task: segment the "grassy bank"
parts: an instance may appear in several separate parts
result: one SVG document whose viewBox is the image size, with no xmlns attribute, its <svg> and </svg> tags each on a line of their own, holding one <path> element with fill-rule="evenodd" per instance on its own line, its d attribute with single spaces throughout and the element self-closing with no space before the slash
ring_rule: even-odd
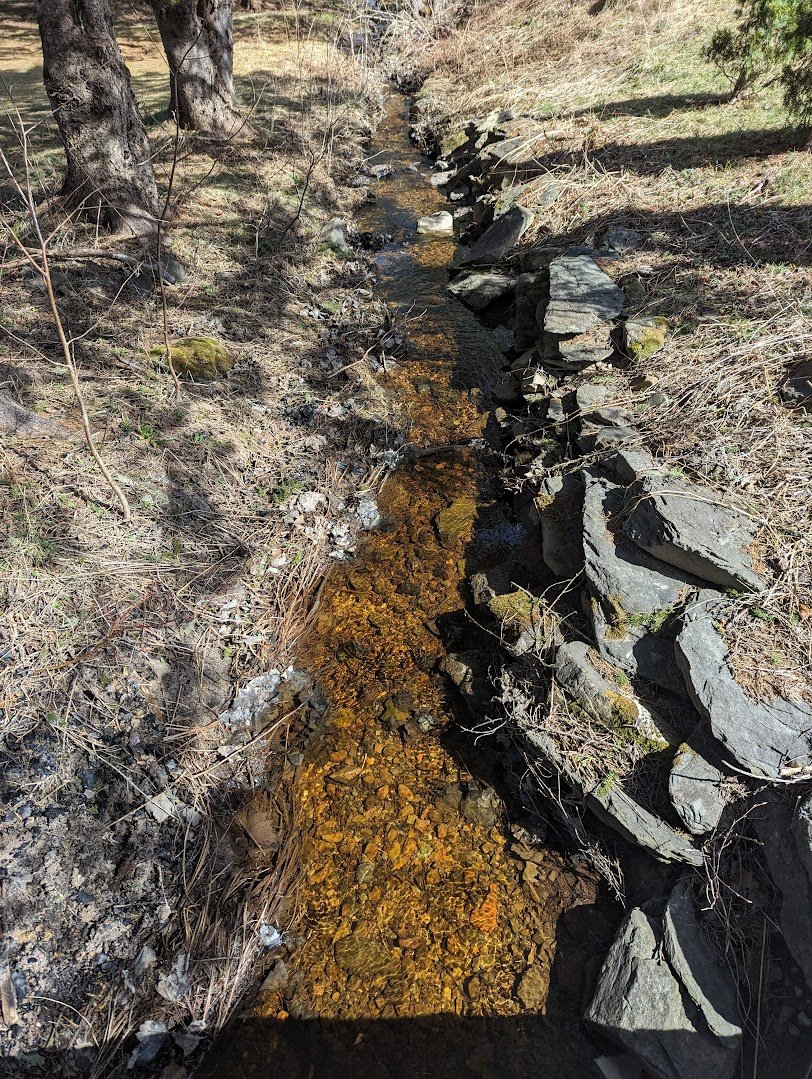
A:
<svg viewBox="0 0 812 1079">
<path fill-rule="evenodd" d="M 18 183 L 32 186 L 51 253 L 56 294 L 98 451 L 130 504 L 128 522 L 83 443 L 78 402 L 61 356 L 43 285 L 8 243 L 1 269 L 0 391 L 51 424 L 47 437 L 11 436 L 0 447 L 0 705 L 5 816 L 1 856 L 7 872 L 2 977 L 6 1025 L 0 1033 L 3 1074 L 54 1074 L 55 1062 L 88 1057 L 96 1074 L 109 1074 L 124 1039 L 148 1020 L 207 1039 L 230 1015 L 270 938 L 290 921 L 296 833 L 282 797 L 288 717 L 283 708 L 260 730 L 234 732 L 218 720 L 239 685 L 264 672 L 289 666 L 325 566 L 355 548 L 358 498 L 376 486 L 376 453 L 385 447 L 380 403 L 359 359 L 388 349 L 388 318 L 367 289 L 365 264 L 333 251 L 319 238 L 325 220 L 351 212 L 375 85 L 340 48 L 345 29 L 340 13 L 306 4 L 238 14 L 234 30 L 237 94 L 259 135 L 249 144 L 216 147 L 176 131 L 165 113 L 169 77 L 148 7 L 118 9 L 119 40 L 150 135 L 173 255 L 188 271 L 184 282 L 164 288 L 111 257 L 69 258 L 75 249 L 130 251 L 64 210 L 57 197 L 64 158 L 42 85 L 38 32 L 30 5 L 17 4 L 9 17 L 0 60 L 9 105 L 1 136 Z M 210 339 L 225 362 L 215 380 L 181 373 L 177 387 L 163 359 L 165 345 L 191 336 Z M 29 241 L 30 225 L 10 180 L 2 189 L 4 224 Z M 26 132 L 29 168 L 24 167 L 20 121 Z"/>
</svg>

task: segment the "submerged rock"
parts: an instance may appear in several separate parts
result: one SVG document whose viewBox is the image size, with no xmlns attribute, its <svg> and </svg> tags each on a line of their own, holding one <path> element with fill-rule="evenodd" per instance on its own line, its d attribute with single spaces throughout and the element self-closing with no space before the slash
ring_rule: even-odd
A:
<svg viewBox="0 0 812 1079">
<path fill-rule="evenodd" d="M 450 212 L 442 210 L 435 213 L 419 218 L 417 222 L 417 233 L 424 235 L 431 235 L 443 237 L 448 237 L 453 236 L 454 230 L 454 221 Z"/>
<path fill-rule="evenodd" d="M 676 639 L 676 657 L 691 697 L 700 714 L 708 720 L 713 734 L 746 770 L 774 780 L 785 774 L 785 769 L 812 769 L 812 705 L 802 701 L 775 699 L 766 704 L 753 701 L 736 681 L 727 663 L 728 648 L 716 628 L 716 622 L 725 616 L 725 603 L 717 593 L 703 590 L 682 617 L 682 627 Z"/>
<path fill-rule="evenodd" d="M 666 479 L 648 475 L 635 482 L 629 490 L 626 502 L 629 513 L 623 530 L 635 544 L 659 559 L 724 589 L 759 591 L 765 587 L 765 582 L 753 569 L 748 547 L 752 542 L 756 530 L 749 519 L 734 511 L 714 504 L 716 497 L 712 491 L 696 487 L 676 479 Z"/>
<path fill-rule="evenodd" d="M 460 498 L 446 507 L 437 514 L 435 520 L 439 537 L 445 546 L 449 546 L 469 537 L 477 516 L 477 507 L 475 502 L 468 498 Z"/>
<path fill-rule="evenodd" d="M 476 263 L 492 264 L 499 261 L 510 252 L 532 223 L 534 215 L 519 205 L 512 207 L 495 221 L 471 247 L 459 255 L 459 265 L 468 265 Z"/>
</svg>

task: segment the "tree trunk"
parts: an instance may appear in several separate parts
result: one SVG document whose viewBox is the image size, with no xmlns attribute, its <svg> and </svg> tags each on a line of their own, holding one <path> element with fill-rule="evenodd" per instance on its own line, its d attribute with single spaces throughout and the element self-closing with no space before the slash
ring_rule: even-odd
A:
<svg viewBox="0 0 812 1079">
<path fill-rule="evenodd" d="M 228 139 L 248 130 L 236 104 L 233 85 L 233 0 L 151 0 L 170 71 L 170 108 L 182 128 L 198 131 L 216 139 Z"/>
<path fill-rule="evenodd" d="M 147 135 L 131 88 L 130 79 L 115 36 L 109 0 L 38 0 L 37 13 L 44 57 L 44 83 L 66 152 L 67 174 L 62 193 L 73 203 L 101 216 L 106 227 L 140 236 L 155 235 L 160 207 Z"/>
</svg>

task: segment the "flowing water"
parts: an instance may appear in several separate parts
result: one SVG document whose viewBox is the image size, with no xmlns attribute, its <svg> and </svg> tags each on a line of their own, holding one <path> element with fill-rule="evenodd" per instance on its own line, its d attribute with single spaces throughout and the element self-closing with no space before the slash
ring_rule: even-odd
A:
<svg viewBox="0 0 812 1079">
<path fill-rule="evenodd" d="M 517 541 L 480 450 L 465 448 L 418 457 L 388 480 L 381 497 L 382 526 L 366 541 L 356 561 L 339 566 L 326 583 L 315 625 L 300 660 L 323 686 L 330 703 L 324 729 L 308 750 L 294 790 L 297 818 L 304 831 L 301 909 L 291 953 L 254 1006 L 254 1017 L 237 1028 L 210 1063 L 210 1075 L 528 1077 L 582 1076 L 594 1052 L 577 1029 L 582 968 L 590 954 L 588 937 L 600 920 L 593 881 L 575 874 L 561 854 L 518 841 L 509 815 L 488 784 L 499 775 L 489 747 L 462 733 L 451 692 L 438 668 L 447 636 L 462 622 L 465 577 L 504 558 Z M 498 375 L 505 341 L 445 292 L 454 241 L 416 237 L 415 218 L 448 205 L 424 176 L 429 162 L 421 161 L 409 141 L 405 102 L 392 96 L 373 148 L 373 162 L 392 165 L 393 174 L 375 184 L 376 199 L 359 216 L 359 229 L 392 235 L 376 257 L 379 291 L 407 322 L 408 354 L 390 378 L 411 419 L 411 441 L 424 446 L 469 442 L 483 432 L 489 389 Z"/>
</svg>

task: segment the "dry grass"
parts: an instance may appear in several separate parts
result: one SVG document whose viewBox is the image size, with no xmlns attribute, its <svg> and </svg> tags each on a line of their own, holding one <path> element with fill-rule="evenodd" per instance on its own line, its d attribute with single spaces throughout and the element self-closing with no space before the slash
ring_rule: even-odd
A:
<svg viewBox="0 0 812 1079">
<path fill-rule="evenodd" d="M 10 20 L 0 67 L 30 132 L 32 170 L 44 231 L 54 233 L 56 300 L 71 343 L 97 446 L 133 509 L 125 523 L 84 447 L 75 403 L 47 315 L 47 298 L 9 249 L 1 266 L 0 390 L 63 426 L 52 440 L 6 439 L 0 448 L 0 748 L 7 771 L 3 795 L 11 817 L 2 848 L 17 870 L 51 849 L 28 847 L 22 812 L 72 814 L 74 842 L 98 853 L 94 922 L 78 920 L 41 886 L 42 864 L 9 900 L 4 947 L 15 970 L 50 930 L 60 938 L 60 953 L 26 968 L 31 992 L 18 1033 L 0 1032 L 0 1049 L 9 1056 L 42 1048 L 44 1028 L 54 1054 L 96 1045 L 95 1074 L 111 1074 L 124 1042 L 146 1017 L 211 1035 L 229 1018 L 265 953 L 260 926 L 284 928 L 294 916 L 297 827 L 275 785 L 282 785 L 291 714 L 244 743 L 234 744 L 218 719 L 237 686 L 263 671 L 290 665 L 327 565 L 354 544 L 356 498 L 376 488 L 383 467 L 375 462 L 398 419 L 371 384 L 366 356 L 383 356 L 392 339 L 387 315 L 368 290 L 365 264 L 337 258 L 318 241 L 322 222 L 350 206 L 356 195 L 339 184 L 357 168 L 375 77 L 339 49 L 344 12 L 299 4 L 237 17 L 235 65 L 239 95 L 262 137 L 252 145 L 213 150 L 190 135 L 181 137 L 168 226 L 174 255 L 191 271 L 188 283 L 166 290 L 169 337 L 202 334 L 220 339 L 235 361 L 227 379 L 204 384 L 182 379 L 179 400 L 168 372 L 148 352 L 163 341 L 161 296 L 136 290 L 130 269 L 104 259 L 60 260 L 65 251 L 111 244 L 88 223 L 66 214 L 55 196 L 63 161 L 40 81 L 38 38 L 27 8 Z M 164 191 L 173 165 L 173 126 L 159 117 L 168 84 L 159 46 L 142 9 L 120 8 L 119 34 L 156 153 L 156 175 Z M 277 842 L 259 853 L 242 842 L 238 815 L 267 789 Z M 181 955 L 189 960 L 187 994 L 175 1005 L 155 997 L 154 978 Z M 143 945 L 156 950 L 158 968 L 131 992 L 121 978 Z M 83 942 L 86 924 L 120 934 L 100 945 L 113 969 L 102 971 Z M 4 223 L 25 230 L 25 216 L 8 185 L 2 190 Z M 147 804 L 163 791 L 177 802 L 173 821 L 154 821 Z M 20 170 L 20 150 L 6 124 L 1 133 L 14 170 Z M 61 863 L 76 856 L 68 841 L 50 867 L 57 888 Z M 297 496 L 307 490 L 322 496 L 316 511 L 301 509 Z M 121 936 L 120 910 L 143 910 Z"/>
<path fill-rule="evenodd" d="M 523 135 L 525 149 L 518 157 L 533 164 L 521 201 L 532 209 L 537 195 L 556 183 L 556 201 L 538 204 L 535 227 L 523 240 L 523 251 L 533 244 L 594 243 L 604 227 L 619 224 L 639 231 L 646 239 L 643 248 L 605 266 L 626 291 L 628 315 L 664 315 L 673 326 L 669 343 L 655 358 L 617 373 L 613 400 L 633 411 L 643 440 L 675 472 L 699 479 L 757 523 L 756 557 L 770 584 L 756 600 L 742 599 L 730 640 L 732 665 L 741 672 L 753 663 L 754 622 L 768 621 L 782 637 L 781 648 L 770 647 L 771 685 L 798 696 L 812 666 L 810 603 L 812 592 L 812 457 L 809 416 L 784 407 L 778 394 L 791 365 L 810 358 L 812 295 L 809 156 L 781 108 L 779 90 L 768 85 L 733 103 L 725 100 L 726 83 L 701 54 L 715 27 L 731 19 L 734 5 L 666 0 L 630 5 L 519 1 L 477 5 L 455 34 L 445 36 L 429 26 L 405 61 L 424 81 L 419 97 L 420 121 L 429 142 L 469 117 L 512 107 L 516 118 L 504 125 L 509 136 Z M 654 389 L 638 390 L 640 374 Z"/>
</svg>

